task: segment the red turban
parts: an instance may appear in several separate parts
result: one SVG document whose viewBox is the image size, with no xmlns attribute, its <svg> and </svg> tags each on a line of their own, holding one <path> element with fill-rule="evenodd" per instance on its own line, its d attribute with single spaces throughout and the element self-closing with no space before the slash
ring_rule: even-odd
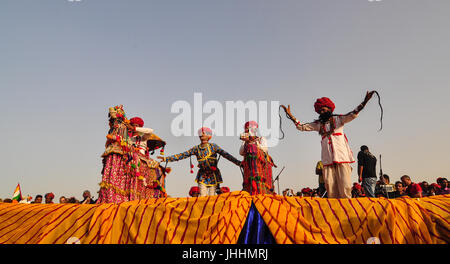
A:
<svg viewBox="0 0 450 264">
<path fill-rule="evenodd" d="M 199 188 L 200 187 L 195 186 L 191 187 L 191 188 L 189 192 L 189 195 L 191 196 L 195 195 L 193 194 L 195 193 L 199 194 L 200 193 Z"/>
<path fill-rule="evenodd" d="M 304 188 L 300 191 L 304 194 L 307 194 L 312 192 L 312 190 L 308 187 Z"/>
<path fill-rule="evenodd" d="M 229 187 L 221 187 L 220 189 L 221 193 L 226 193 L 230 192 L 230 191 Z"/>
<path fill-rule="evenodd" d="M 206 127 L 203 127 L 198 130 L 198 135 L 201 136 L 203 134 L 211 135 L 212 137 L 212 131 L 211 129 Z"/>
<path fill-rule="evenodd" d="M 362 188 L 360 184 L 356 183 L 355 182 L 353 187 L 357 190 L 361 190 Z"/>
<path fill-rule="evenodd" d="M 320 114 L 320 109 L 323 107 L 327 107 L 331 109 L 331 112 L 333 112 L 335 108 L 335 104 L 328 98 L 327 97 L 324 97 L 317 99 L 315 103 L 314 104 L 315 111 Z"/>
<path fill-rule="evenodd" d="M 142 118 L 138 117 L 134 117 L 130 119 L 130 124 L 135 124 L 139 126 L 139 127 L 143 127 L 144 126 L 144 122 Z"/>
<path fill-rule="evenodd" d="M 245 126 L 245 130 L 246 129 L 250 127 L 254 128 L 258 128 L 258 123 L 255 121 L 248 121 L 247 123 L 246 121 L 244 128 Z"/>
<path fill-rule="evenodd" d="M 52 193 L 47 193 L 45 196 L 45 198 L 50 199 L 54 198 L 54 194 Z"/>
</svg>

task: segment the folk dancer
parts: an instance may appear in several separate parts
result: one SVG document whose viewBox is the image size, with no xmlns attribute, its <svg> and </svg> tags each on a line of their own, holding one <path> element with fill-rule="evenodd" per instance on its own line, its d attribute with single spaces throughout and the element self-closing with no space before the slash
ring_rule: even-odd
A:
<svg viewBox="0 0 450 264">
<path fill-rule="evenodd" d="M 192 156 L 193 154 L 197 159 L 199 169 L 195 180 L 198 184 L 200 196 L 212 196 L 216 194 L 216 190 L 223 181 L 220 171 L 217 167 L 218 160 L 217 153 L 232 162 L 238 166 L 242 166 L 240 161 L 214 143 L 209 143 L 209 141 L 212 137 L 212 130 L 208 128 L 204 127 L 198 130 L 198 133 L 201 143 L 185 152 L 171 156 L 163 157 L 159 156 L 157 157 L 163 161 L 170 162 L 178 161 Z M 193 166 L 191 161 L 191 173 L 193 173 Z"/>
<path fill-rule="evenodd" d="M 334 115 L 335 104 L 329 98 L 325 97 L 317 99 L 314 105 L 315 110 L 319 115 L 319 119 L 312 122 L 303 124 L 294 117 L 290 110 L 290 106 L 286 107 L 282 105 L 288 116 L 294 123 L 297 129 L 301 131 L 317 131 L 322 138 L 321 144 L 322 148 L 321 154 L 321 158 L 324 168 L 323 172 L 328 198 L 352 198 L 352 187 L 351 176 L 352 168 L 350 164 L 355 162 L 352 151 L 349 146 L 347 138 L 343 130 L 344 125 L 357 117 L 359 112 L 363 109 L 372 96 L 374 91 L 366 93 L 364 101 L 354 110 L 344 115 Z"/>
<path fill-rule="evenodd" d="M 241 134 L 240 139 L 243 141 L 239 152 L 244 158 L 243 163 L 243 190 L 248 192 L 252 195 L 261 194 L 273 194 L 272 171 L 272 167 L 275 166 L 271 157 L 269 156 L 268 151 L 267 142 L 265 138 L 258 135 L 258 124 L 254 121 L 249 121 L 244 124 L 245 133 Z"/>
<path fill-rule="evenodd" d="M 158 190 L 153 188 L 153 182 L 156 181 L 156 176 L 157 170 L 160 170 L 158 162 L 150 158 L 147 146 L 147 141 L 153 133 L 154 130 L 150 128 L 145 128 L 143 119 L 139 117 L 132 117 L 127 126 L 131 133 L 131 143 L 135 150 L 132 154 L 133 157 L 132 166 L 133 171 L 130 176 L 130 200 L 143 199 L 147 199 L 157 197 Z"/>
</svg>

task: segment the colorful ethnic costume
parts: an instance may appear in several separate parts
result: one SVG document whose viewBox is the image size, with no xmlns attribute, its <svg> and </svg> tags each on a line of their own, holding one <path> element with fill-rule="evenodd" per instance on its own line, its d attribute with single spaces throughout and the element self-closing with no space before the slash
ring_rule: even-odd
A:
<svg viewBox="0 0 450 264">
<path fill-rule="evenodd" d="M 102 179 L 100 183 L 99 197 L 96 203 L 119 203 L 137 199 L 152 198 L 146 192 L 144 185 L 144 179 L 149 178 L 150 173 L 162 174 L 163 170 L 152 160 L 145 153 L 142 148 L 146 138 L 153 130 L 140 127 L 135 128 L 136 135 L 132 134 L 127 123 L 132 123 L 126 117 L 122 105 L 109 108 L 109 121 L 110 129 L 107 136 L 106 147 L 105 151 L 102 155 L 103 160 Z"/>
<path fill-rule="evenodd" d="M 178 154 L 166 157 L 165 161 L 169 162 L 178 161 L 192 156 L 192 155 L 196 156 L 198 163 L 198 167 L 199 169 L 195 180 L 198 184 L 200 196 L 212 196 L 216 194 L 216 189 L 223 180 L 220 171 L 217 166 L 218 161 L 217 154 L 219 154 L 230 161 L 239 166 L 240 166 L 241 162 L 214 143 L 208 143 L 203 146 L 201 144 L 194 147 L 185 152 Z M 203 131 L 211 135 L 213 134 L 209 128 L 202 128 Z M 194 167 L 191 163 L 191 169 Z M 201 132 L 199 129 L 199 135 Z M 193 173 L 192 169 L 190 173 Z"/>
<path fill-rule="evenodd" d="M 149 149 L 146 142 L 154 137 L 153 130 L 154 129 L 142 127 L 144 123 L 142 119 L 138 117 L 130 118 L 130 124 L 135 124 L 139 127 L 135 127 L 135 133 L 131 138 L 131 142 L 136 151 L 133 154 L 132 166 L 138 168 L 134 176 L 130 178 L 130 200 L 157 198 L 161 197 L 165 195 L 161 188 L 163 184 L 159 183 L 164 181 L 164 177 L 163 168 L 161 168 L 158 162 L 150 158 L 149 153 Z"/>
<path fill-rule="evenodd" d="M 246 191 L 252 195 L 261 194 L 273 194 L 272 168 L 274 164 L 272 159 L 268 153 L 267 143 L 265 137 L 257 137 L 257 132 L 258 124 L 253 121 L 245 123 L 245 128 L 249 135 L 255 137 L 255 139 L 243 141 L 239 153 L 244 157 L 243 166 L 244 175 L 243 184 L 243 190 Z"/>
<path fill-rule="evenodd" d="M 332 115 L 330 119 L 324 123 L 318 120 L 310 123 L 301 124 L 298 120 L 295 120 L 296 128 L 301 131 L 317 131 L 322 138 L 321 143 L 322 150 L 321 153 L 321 160 L 323 164 L 323 175 L 328 198 L 352 198 L 352 187 L 351 176 L 352 168 L 350 164 L 355 162 L 352 151 L 349 146 L 347 138 L 343 131 L 344 125 L 357 117 L 359 111 L 355 110 L 345 115 Z M 324 106 L 330 108 L 332 113 L 335 107 L 334 104 L 330 99 L 324 97 L 317 100 L 315 104 L 315 109 L 319 114 L 319 109 Z"/>
</svg>

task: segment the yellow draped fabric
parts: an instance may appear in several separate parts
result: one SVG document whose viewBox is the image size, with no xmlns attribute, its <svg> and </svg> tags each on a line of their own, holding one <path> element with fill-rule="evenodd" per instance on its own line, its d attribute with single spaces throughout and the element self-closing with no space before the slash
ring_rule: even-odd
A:
<svg viewBox="0 0 450 264">
<path fill-rule="evenodd" d="M 450 242 L 450 195 L 428 197 L 419 199 L 405 198 L 392 199 L 376 198 L 332 199 L 289 197 L 274 195 L 261 195 L 251 196 L 245 192 L 234 192 L 217 196 L 190 198 L 164 198 L 143 200 L 114 204 L 96 204 L 92 205 L 70 204 L 20 204 L 0 203 L 0 244 L 61 244 L 66 243 L 97 244 L 128 244 L 132 243 L 167 244 L 233 244 L 237 242 L 251 206 L 252 201 L 278 243 L 282 244 L 297 243 L 323 243 L 342 244 L 353 243 L 362 244 L 372 237 L 378 238 L 381 243 L 394 244 L 402 243 L 415 244 L 434 244 Z"/>
<path fill-rule="evenodd" d="M 329 244 L 363 244 L 373 237 L 378 238 L 381 243 L 392 244 L 433 244 L 450 242 L 450 195 L 429 197 L 418 199 L 413 199 L 408 197 L 394 199 L 374 198 L 333 199 L 268 196 L 257 195 L 253 200 L 257 209 L 268 226 L 277 243 L 284 244 L 289 244 L 293 243 L 302 244 L 324 243 Z"/>
</svg>

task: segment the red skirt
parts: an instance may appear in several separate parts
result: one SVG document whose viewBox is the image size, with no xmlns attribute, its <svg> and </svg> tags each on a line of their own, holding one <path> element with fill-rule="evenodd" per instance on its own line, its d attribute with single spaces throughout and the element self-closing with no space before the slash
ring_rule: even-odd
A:
<svg viewBox="0 0 450 264">
<path fill-rule="evenodd" d="M 274 165 L 269 155 L 260 149 L 254 144 L 246 144 L 244 147 L 245 154 L 244 155 L 243 169 L 244 171 L 243 190 L 248 192 L 252 195 L 261 194 L 273 194 L 272 172 L 272 168 Z"/>
<path fill-rule="evenodd" d="M 102 180 L 100 184 L 99 199 L 98 197 L 97 203 L 118 203 L 125 202 L 129 201 L 130 185 L 129 172 L 129 165 L 127 165 L 126 161 L 121 154 L 112 153 L 105 157 L 104 158 L 104 166 L 102 176 Z"/>
</svg>

